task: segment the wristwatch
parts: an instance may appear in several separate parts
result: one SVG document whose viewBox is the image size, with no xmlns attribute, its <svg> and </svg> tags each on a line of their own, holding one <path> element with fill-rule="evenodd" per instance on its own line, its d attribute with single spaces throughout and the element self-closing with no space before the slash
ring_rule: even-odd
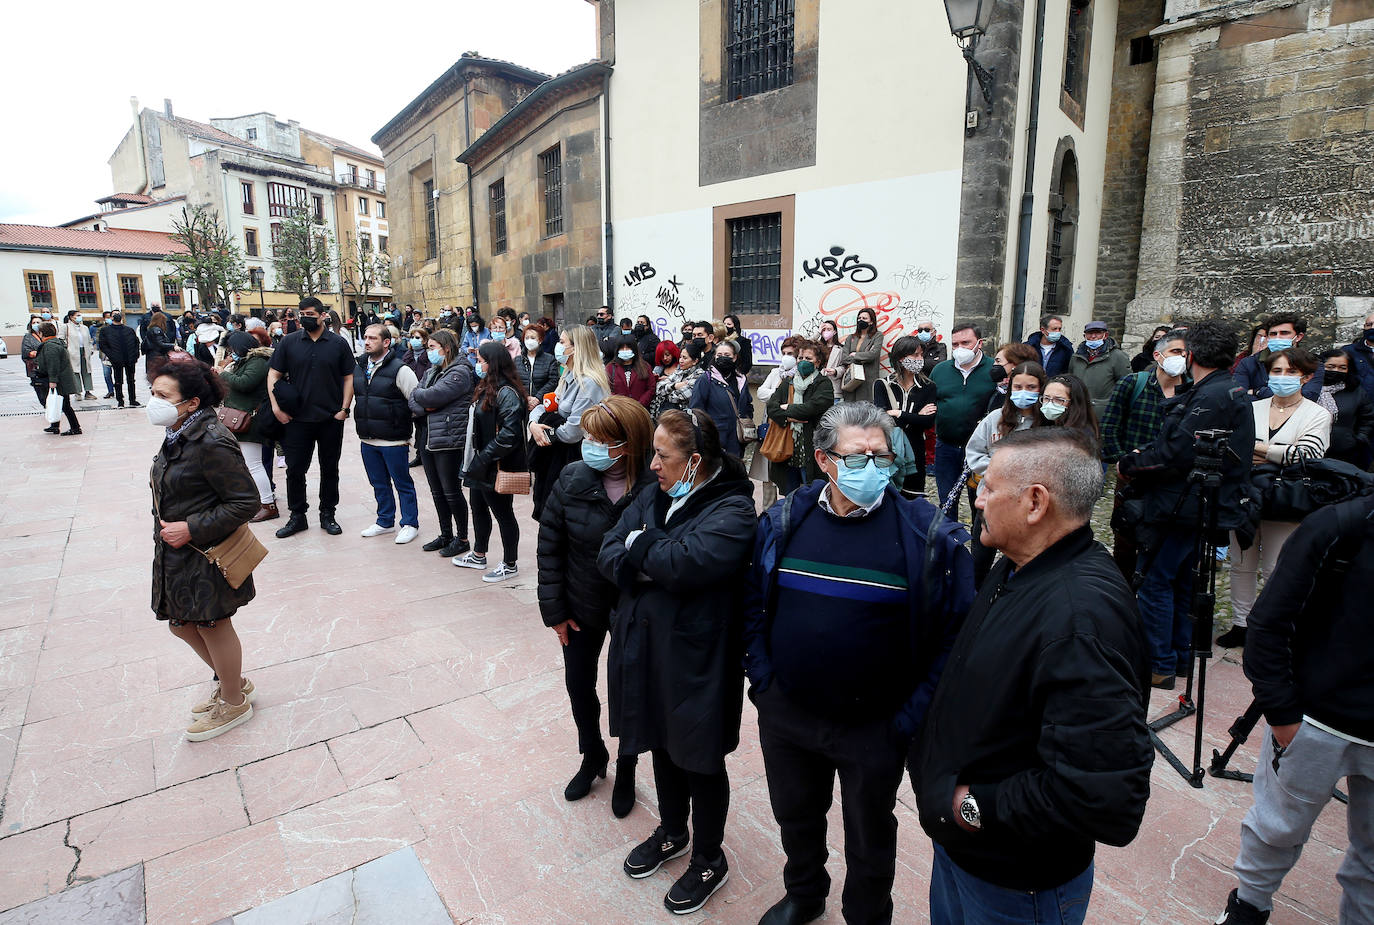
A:
<svg viewBox="0 0 1374 925">
<path fill-rule="evenodd" d="M 351 416 L 351 409 L 346 407 L 346 408 L 341 409 L 341 413 L 343 414 L 345 419 Z"/>
<path fill-rule="evenodd" d="M 961 800 L 958 807 L 960 815 L 964 822 L 976 830 L 980 830 L 982 825 L 980 813 L 978 805 L 971 793 L 966 793 Z"/>
</svg>

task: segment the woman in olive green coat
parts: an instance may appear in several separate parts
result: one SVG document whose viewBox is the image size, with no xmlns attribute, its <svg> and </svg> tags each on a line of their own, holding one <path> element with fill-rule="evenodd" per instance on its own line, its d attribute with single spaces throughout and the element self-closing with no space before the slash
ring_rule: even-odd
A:
<svg viewBox="0 0 1374 925">
<path fill-rule="evenodd" d="M 46 381 L 50 392 L 55 391 L 62 396 L 62 411 L 68 421 L 69 429 L 60 433 L 64 436 L 80 435 L 82 431 L 71 402 L 71 395 L 80 394 L 81 389 L 72 366 L 66 343 L 62 338 L 56 336 L 56 326 L 49 321 L 40 325 L 39 334 L 43 341 L 35 361 L 35 371 L 40 381 Z M 59 434 L 59 423 L 53 423 L 44 429 L 46 433 Z"/>
<path fill-rule="evenodd" d="M 252 422 L 247 430 L 237 435 L 241 454 L 259 492 L 260 508 L 251 519 L 252 523 L 280 517 L 261 446 L 269 440 L 263 430 L 277 422 L 270 413 L 257 413 L 267 399 L 267 377 L 272 348 L 261 346 L 260 341 L 248 332 L 234 332 L 227 337 L 225 345 L 228 364 L 217 369 L 228 390 L 223 403 L 225 407 L 254 414 Z"/>
</svg>

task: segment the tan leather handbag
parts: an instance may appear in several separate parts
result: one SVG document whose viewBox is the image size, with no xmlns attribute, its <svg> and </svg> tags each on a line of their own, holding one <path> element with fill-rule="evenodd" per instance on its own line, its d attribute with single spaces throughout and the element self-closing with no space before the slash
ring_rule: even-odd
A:
<svg viewBox="0 0 1374 925">
<path fill-rule="evenodd" d="M 246 523 L 241 525 L 223 541 L 206 549 L 192 548 L 201 553 L 221 574 L 232 588 L 238 590 L 269 551 L 258 539 Z"/>
</svg>

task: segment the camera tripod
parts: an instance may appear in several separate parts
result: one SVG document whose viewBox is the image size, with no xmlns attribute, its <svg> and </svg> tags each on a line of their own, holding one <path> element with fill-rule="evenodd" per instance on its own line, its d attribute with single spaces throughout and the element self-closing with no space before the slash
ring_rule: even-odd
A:
<svg viewBox="0 0 1374 925">
<path fill-rule="evenodd" d="M 1228 768 L 1227 766 L 1240 745 L 1244 744 L 1262 716 L 1262 709 L 1257 701 L 1252 701 L 1242 715 L 1236 719 L 1228 731 L 1231 741 L 1223 752 L 1213 749 L 1212 760 L 1207 771 L 1212 777 L 1251 783 L 1254 775 Z M 1349 796 L 1338 789 L 1334 789 L 1332 796 L 1341 803 L 1349 804 Z"/>
</svg>

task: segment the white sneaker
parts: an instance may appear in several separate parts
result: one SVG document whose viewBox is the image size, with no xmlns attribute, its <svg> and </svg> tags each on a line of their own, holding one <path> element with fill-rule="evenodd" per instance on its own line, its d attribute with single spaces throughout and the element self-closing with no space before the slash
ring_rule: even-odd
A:
<svg viewBox="0 0 1374 925">
<path fill-rule="evenodd" d="M 482 579 L 484 582 L 491 583 L 498 582 L 517 575 L 518 570 L 516 565 L 502 563 L 495 568 L 485 573 Z"/>
<path fill-rule="evenodd" d="M 451 561 L 454 566 L 475 569 L 485 570 L 487 567 L 487 561 L 485 555 L 479 556 L 470 551 L 461 555 L 454 557 Z"/>
<path fill-rule="evenodd" d="M 390 526 L 384 526 L 375 523 L 361 531 L 361 536 L 365 538 L 372 537 L 393 532 L 395 528 Z"/>
<path fill-rule="evenodd" d="M 414 540 L 418 537 L 419 533 L 418 527 L 410 525 L 403 525 L 400 529 L 395 540 L 395 544 L 399 545 L 406 544 Z"/>
</svg>

